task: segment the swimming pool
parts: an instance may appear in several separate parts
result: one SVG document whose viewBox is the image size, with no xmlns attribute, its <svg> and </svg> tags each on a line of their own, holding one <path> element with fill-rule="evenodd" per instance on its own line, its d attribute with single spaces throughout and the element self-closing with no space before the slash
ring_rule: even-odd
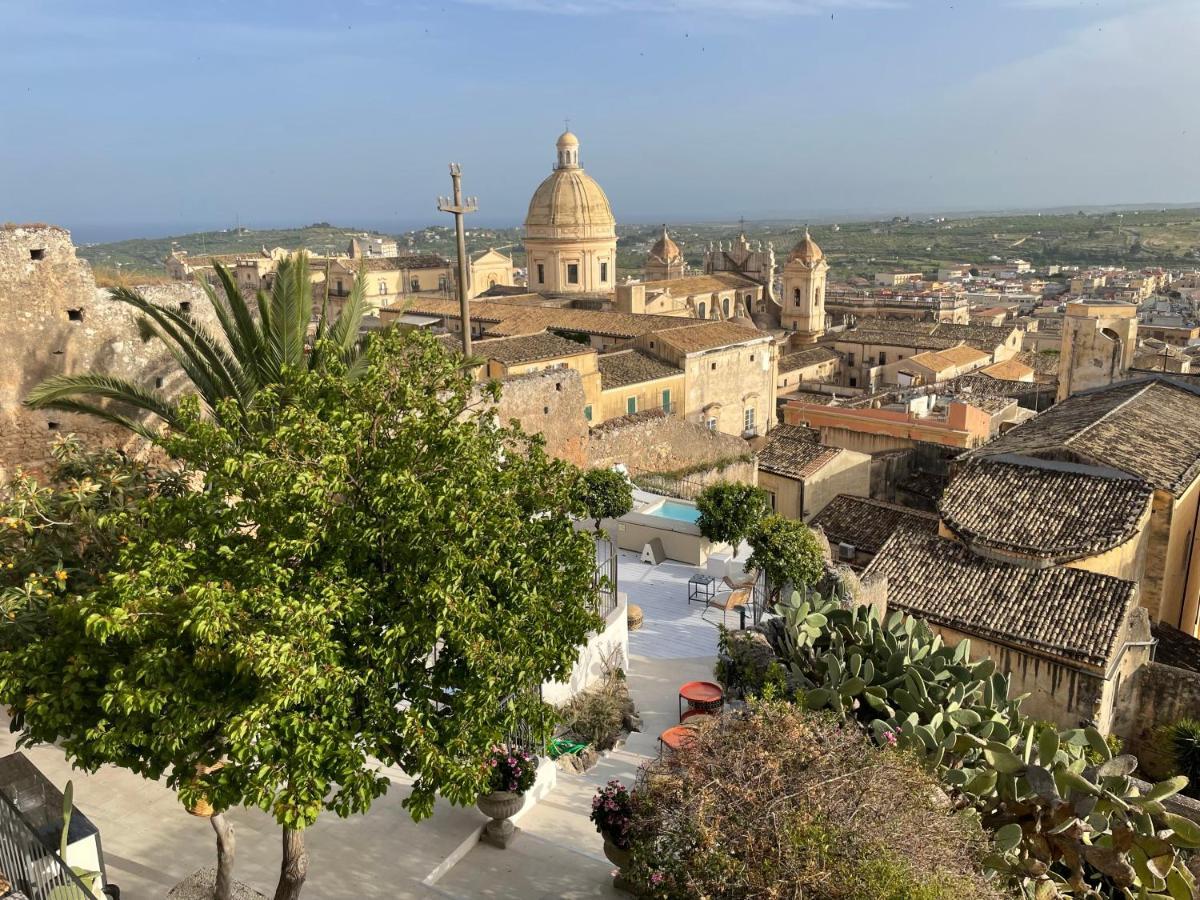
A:
<svg viewBox="0 0 1200 900">
<path fill-rule="evenodd" d="M 643 512 L 648 515 L 666 518 L 681 522 L 696 523 L 699 517 L 699 511 L 695 505 L 677 500 L 667 499 L 660 504 Z"/>
</svg>

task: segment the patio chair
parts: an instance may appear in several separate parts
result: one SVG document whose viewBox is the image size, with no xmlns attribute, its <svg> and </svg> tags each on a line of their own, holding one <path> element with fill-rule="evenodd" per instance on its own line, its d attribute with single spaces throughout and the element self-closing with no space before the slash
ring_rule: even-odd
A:
<svg viewBox="0 0 1200 900">
<path fill-rule="evenodd" d="M 707 617 L 709 612 L 715 609 L 722 609 L 722 624 L 728 628 L 727 620 L 728 614 L 731 610 L 746 606 L 752 602 L 753 587 L 740 587 L 730 591 L 722 601 L 716 600 L 707 605 L 701 618 L 715 625 L 716 623 Z"/>
</svg>

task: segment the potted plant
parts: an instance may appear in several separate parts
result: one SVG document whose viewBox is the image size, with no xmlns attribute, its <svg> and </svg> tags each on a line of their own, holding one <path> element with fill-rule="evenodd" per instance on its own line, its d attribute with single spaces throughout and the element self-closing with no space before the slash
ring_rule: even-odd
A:
<svg viewBox="0 0 1200 900">
<path fill-rule="evenodd" d="M 492 750 L 485 762 L 488 773 L 490 791 L 479 796 L 476 807 L 492 820 L 485 827 L 483 837 L 491 843 L 502 848 L 507 846 L 517 830 L 510 820 L 523 806 L 525 793 L 534 785 L 537 773 L 537 758 L 528 752 L 498 747 Z"/>
<path fill-rule="evenodd" d="M 603 838 L 605 856 L 619 869 L 625 869 L 630 863 L 630 830 L 632 814 L 632 798 L 629 790 L 618 780 L 612 779 L 603 787 L 598 790 L 593 800 L 590 818 Z"/>
</svg>

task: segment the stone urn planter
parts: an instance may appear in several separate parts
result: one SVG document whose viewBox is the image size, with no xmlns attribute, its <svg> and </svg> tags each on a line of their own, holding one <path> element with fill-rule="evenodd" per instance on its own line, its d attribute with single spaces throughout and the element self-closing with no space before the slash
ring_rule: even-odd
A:
<svg viewBox="0 0 1200 900">
<path fill-rule="evenodd" d="M 630 850 L 621 848 L 611 841 L 607 835 L 604 835 L 603 848 L 605 856 L 611 863 L 619 869 L 623 870 L 628 867 L 631 860 L 631 855 Z"/>
<path fill-rule="evenodd" d="M 479 796 L 476 804 L 478 809 L 491 820 L 485 826 L 481 839 L 502 849 L 508 846 L 518 831 L 511 821 L 511 817 L 517 814 L 523 807 L 525 800 L 524 794 L 506 791 L 496 791 Z"/>
</svg>

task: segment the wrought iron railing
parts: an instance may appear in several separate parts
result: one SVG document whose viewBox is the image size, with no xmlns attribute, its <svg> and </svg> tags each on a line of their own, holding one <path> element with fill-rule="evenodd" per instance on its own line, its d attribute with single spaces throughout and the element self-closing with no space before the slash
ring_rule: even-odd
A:
<svg viewBox="0 0 1200 900">
<path fill-rule="evenodd" d="M 10 799 L 0 791 L 0 876 L 10 884 L 11 888 L 24 894 L 31 900 L 85 900 L 92 900 L 95 896 L 52 849 L 47 848 Z"/>
<path fill-rule="evenodd" d="M 597 565 L 593 576 L 594 596 L 594 610 L 605 622 L 618 607 L 618 555 L 612 541 L 599 537 L 596 542 Z"/>
<path fill-rule="evenodd" d="M 550 711 L 543 706 L 544 715 L 533 719 L 522 717 L 508 732 L 505 738 L 504 745 L 510 752 L 523 750 L 535 755 L 539 755 L 545 752 L 545 744 L 549 736 L 550 724 Z M 525 689 L 532 694 L 536 694 L 539 704 L 543 703 L 542 696 L 542 684 L 537 684 Z M 505 709 L 515 701 L 518 695 L 514 694 L 502 701 L 502 709 Z"/>
</svg>

